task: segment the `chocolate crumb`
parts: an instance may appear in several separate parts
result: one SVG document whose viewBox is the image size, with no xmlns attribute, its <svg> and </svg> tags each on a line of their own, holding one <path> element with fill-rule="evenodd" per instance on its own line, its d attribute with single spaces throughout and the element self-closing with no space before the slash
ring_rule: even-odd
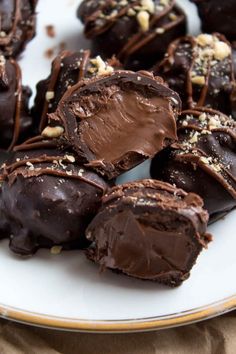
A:
<svg viewBox="0 0 236 354">
<path fill-rule="evenodd" d="M 52 25 L 48 25 L 44 28 L 46 29 L 46 33 L 48 37 L 53 38 L 56 36 L 55 27 Z"/>
</svg>

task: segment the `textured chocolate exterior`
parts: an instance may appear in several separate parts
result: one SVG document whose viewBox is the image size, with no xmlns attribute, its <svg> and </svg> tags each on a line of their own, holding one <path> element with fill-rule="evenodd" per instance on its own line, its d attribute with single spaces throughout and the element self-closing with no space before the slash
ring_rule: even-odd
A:
<svg viewBox="0 0 236 354">
<path fill-rule="evenodd" d="M 114 187 L 103 199 L 102 207 L 86 231 L 87 238 L 93 242 L 87 252 L 88 258 L 100 265 L 102 270 L 106 268 L 120 271 L 130 276 L 142 279 L 156 281 L 171 286 L 177 286 L 189 277 L 190 271 L 203 247 L 206 247 L 211 237 L 206 232 L 208 213 L 202 209 L 203 202 L 200 197 L 194 194 L 189 194 L 166 183 L 152 180 L 143 180 Z"/>
<path fill-rule="evenodd" d="M 100 68 L 101 73 L 101 65 L 103 68 L 103 73 L 112 69 L 112 65 L 119 68 L 120 64 L 115 58 L 107 61 L 109 62 L 104 62 L 100 57 L 96 58 L 92 58 L 89 50 L 82 50 L 77 52 L 64 51 L 53 60 L 51 68 L 51 72 L 47 79 L 40 81 L 36 86 L 37 91 L 33 109 L 32 107 L 32 112 L 37 130 L 42 131 L 48 124 L 47 114 L 55 111 L 61 98 L 68 89 L 82 80 L 86 78 L 90 78 L 98 74 Z"/>
<path fill-rule="evenodd" d="M 22 141 L 30 132 L 32 125 L 32 119 L 28 107 L 28 102 L 31 95 L 31 90 L 27 87 L 22 86 L 21 77 L 21 70 L 17 62 L 12 59 L 6 60 L 4 56 L 0 54 L 0 149 L 12 149 L 15 144 L 20 140 Z"/>
<path fill-rule="evenodd" d="M 235 111 L 236 101 L 236 92 L 235 69 L 232 50 L 230 43 L 223 36 L 216 33 L 212 35 L 202 34 L 196 37 L 189 36 L 178 39 L 171 44 L 168 49 L 166 58 L 154 68 L 154 73 L 163 77 L 171 88 L 180 94 L 183 104 L 183 109 L 193 108 L 197 106 L 207 106 L 214 109 L 219 110 L 228 115 L 232 114 L 236 117 Z"/>
<path fill-rule="evenodd" d="M 152 162 L 151 171 L 152 177 L 158 179 L 174 184 L 179 188 L 183 188 L 188 192 L 194 192 L 200 195 L 204 201 L 204 207 L 208 210 L 212 222 L 228 212 L 236 206 L 236 122 L 219 112 L 203 108 L 183 112 L 179 122 L 178 132 L 179 142 L 157 155 Z"/>
<path fill-rule="evenodd" d="M 181 108 L 181 103 L 178 95 L 167 87 L 161 78 L 153 77 L 150 73 L 142 71 L 136 73 L 129 71 L 117 71 L 109 75 L 87 80 L 74 86 L 66 92 L 59 104 L 56 112 L 50 115 L 50 119 L 53 124 L 64 127 L 64 136 L 78 154 L 84 157 L 86 165 L 98 171 L 109 178 L 113 178 L 135 166 L 154 155 L 173 141 L 177 139 L 176 132 L 176 120 Z"/>
<path fill-rule="evenodd" d="M 1 27 L 0 46 L 0 50 L 8 57 L 15 57 L 21 53 L 24 49 L 26 44 L 35 36 L 35 28 L 36 16 L 35 9 L 36 11 L 37 0 L 1 0 L 0 3 Z"/>
<path fill-rule="evenodd" d="M 114 53 L 124 65 L 126 69 L 145 69 L 149 68 L 158 60 L 162 59 L 165 52 L 170 42 L 177 38 L 186 34 L 186 17 L 182 10 L 175 5 L 175 0 L 161 1 L 163 0 L 141 0 L 127 1 L 117 0 L 113 1 L 89 0 L 85 0 L 80 5 L 78 11 L 78 16 L 84 24 L 85 28 L 84 32 L 86 37 L 92 40 L 92 46 L 93 54 L 101 53 L 105 57 L 111 57 Z"/>
<path fill-rule="evenodd" d="M 4 168 L 2 176 L 2 181 L 0 208 L 0 213 L 3 217 L 0 225 L 3 229 L 4 235 L 10 237 L 10 249 L 20 255 L 31 255 L 41 248 L 50 248 L 56 246 L 63 249 L 80 248 L 85 248 L 89 244 L 84 235 L 85 229 L 96 213 L 101 203 L 101 198 L 109 186 L 101 177 L 81 166 L 74 155 L 69 151 L 58 150 L 53 141 L 45 141 L 35 138 L 35 142 L 22 145 Z"/>
<path fill-rule="evenodd" d="M 219 32 L 225 35 L 228 39 L 232 41 L 236 40 L 236 19 L 235 15 L 236 9 L 236 4 L 235 0 L 229 0 L 225 1 L 219 0 L 190 0 L 197 5 L 202 23 L 202 31 L 210 33 L 215 32 Z"/>
</svg>

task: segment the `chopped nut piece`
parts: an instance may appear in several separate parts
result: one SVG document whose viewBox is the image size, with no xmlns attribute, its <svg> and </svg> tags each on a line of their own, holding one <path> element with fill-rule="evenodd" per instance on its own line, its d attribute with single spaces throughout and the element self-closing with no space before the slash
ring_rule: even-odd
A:
<svg viewBox="0 0 236 354">
<path fill-rule="evenodd" d="M 46 93 L 46 97 L 45 97 L 47 102 L 48 102 L 54 98 L 55 96 L 55 95 L 54 91 L 47 91 Z"/>
<path fill-rule="evenodd" d="M 143 9 L 143 10 L 147 10 L 149 13 L 153 14 L 155 10 L 155 8 L 154 1 L 152 0 L 141 0 L 141 5 Z"/>
<path fill-rule="evenodd" d="M 159 34 L 163 34 L 165 31 L 165 29 L 161 27 L 157 28 L 156 28 L 155 32 Z"/>
<path fill-rule="evenodd" d="M 69 161 L 73 163 L 75 162 L 75 157 L 72 155 L 65 155 L 65 158 Z"/>
<path fill-rule="evenodd" d="M 217 60 L 222 60 L 228 57 L 231 53 L 231 49 L 227 43 L 220 41 L 216 42 L 215 41 L 214 48 L 214 58 Z"/>
<path fill-rule="evenodd" d="M 104 62 L 100 56 L 98 56 L 94 59 L 91 59 L 90 62 L 97 67 L 98 73 L 98 75 L 107 75 L 113 72 L 114 70 L 114 68 L 108 65 Z"/>
<path fill-rule="evenodd" d="M 121 1 L 120 1 L 119 5 L 124 6 L 128 5 L 128 1 L 127 0 L 123 0 Z"/>
<path fill-rule="evenodd" d="M 211 35 L 207 34 L 200 34 L 200 35 L 196 37 L 196 41 L 198 45 L 203 46 L 201 47 L 209 46 L 213 45 L 214 39 L 215 38 Z"/>
<path fill-rule="evenodd" d="M 209 120 L 209 127 L 210 129 L 214 129 L 220 127 L 221 127 L 221 123 L 218 118 L 217 120 L 216 117 L 211 117 Z"/>
<path fill-rule="evenodd" d="M 170 13 L 169 15 L 169 19 L 173 21 L 177 20 L 178 17 L 177 16 L 175 13 Z"/>
<path fill-rule="evenodd" d="M 210 163 L 212 159 L 211 158 L 201 157 L 200 156 L 200 161 L 204 163 L 205 164 L 209 165 L 209 163 Z"/>
<path fill-rule="evenodd" d="M 72 176 L 73 172 L 72 174 L 72 171 L 66 171 L 66 173 L 67 175 Z"/>
<path fill-rule="evenodd" d="M 53 246 L 50 251 L 50 252 L 52 255 L 56 255 L 60 254 L 62 250 L 62 246 Z"/>
<path fill-rule="evenodd" d="M 6 62 L 6 61 L 5 57 L 2 55 L 0 55 L 0 66 L 4 66 Z"/>
<path fill-rule="evenodd" d="M 199 86 L 204 86 L 205 84 L 205 77 L 203 76 L 195 76 L 191 78 L 191 82 L 194 84 L 201 85 Z"/>
<path fill-rule="evenodd" d="M 130 16 L 135 16 L 136 14 L 136 12 L 131 8 L 130 8 L 127 13 L 129 17 Z"/>
<path fill-rule="evenodd" d="M 143 32 L 145 32 L 149 30 L 149 22 L 150 16 L 148 12 L 146 11 L 140 11 L 137 15 L 137 19 L 141 28 Z"/>
<path fill-rule="evenodd" d="M 170 1 L 171 0 L 160 0 L 160 4 L 164 6 L 168 6 Z"/>
<path fill-rule="evenodd" d="M 56 138 L 61 136 L 64 132 L 64 128 L 60 126 L 58 126 L 52 127 L 48 126 L 43 130 L 42 135 L 43 136 L 49 138 Z"/>
<path fill-rule="evenodd" d="M 191 139 L 189 141 L 191 144 L 196 143 L 198 140 L 199 133 L 197 132 L 195 132 Z"/>
<path fill-rule="evenodd" d="M 205 121 L 207 117 L 206 113 L 202 113 L 199 117 L 199 119 L 202 123 L 203 122 Z"/>
</svg>

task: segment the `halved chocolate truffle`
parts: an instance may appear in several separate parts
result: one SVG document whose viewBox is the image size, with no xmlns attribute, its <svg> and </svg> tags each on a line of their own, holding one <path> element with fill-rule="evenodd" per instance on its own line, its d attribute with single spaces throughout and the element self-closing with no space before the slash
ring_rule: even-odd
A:
<svg viewBox="0 0 236 354">
<path fill-rule="evenodd" d="M 21 75 L 21 70 L 17 62 L 12 59 L 6 60 L 4 56 L 0 54 L 0 149 L 11 149 L 18 142 L 26 137 L 30 132 L 32 125 L 32 119 L 29 112 L 28 106 L 28 102 L 31 95 L 31 90 L 27 87 L 22 86 Z"/>
<path fill-rule="evenodd" d="M 43 80 L 38 83 L 36 88 L 37 90 L 34 105 L 32 112 L 35 121 L 39 126 L 40 133 L 48 123 L 47 114 L 55 111 L 61 98 L 68 89 L 83 79 L 92 77 L 96 75 L 104 75 L 113 71 L 115 67 L 119 66 L 119 62 L 114 58 L 107 61 L 109 62 L 104 62 L 100 56 L 92 58 L 89 50 L 83 50 L 76 52 L 64 51 L 54 59 L 52 63 L 51 72 L 47 79 Z"/>
<path fill-rule="evenodd" d="M 186 34 L 186 18 L 184 13 L 179 7 L 175 5 L 176 0 L 139 0 L 135 1 L 119 0 L 106 1 L 98 0 L 84 0 L 81 4 L 78 10 L 78 16 L 85 25 L 85 36 L 92 40 L 93 54 L 101 53 L 105 57 L 111 57 L 114 53 L 127 68 L 138 69 L 150 68 L 156 61 L 162 59 L 165 52 L 170 42 L 176 38 Z"/>
<path fill-rule="evenodd" d="M 114 187 L 103 199 L 102 207 L 86 231 L 87 238 L 93 242 L 87 252 L 88 258 L 100 265 L 101 269 L 108 268 L 120 271 L 130 276 L 142 279 L 156 281 L 171 286 L 177 286 L 189 277 L 190 271 L 203 247 L 206 247 L 211 237 L 206 232 L 208 213 L 202 209 L 203 203 L 200 197 L 194 194 L 189 194 L 166 183 L 152 180 L 143 180 Z"/>
<path fill-rule="evenodd" d="M 8 223 L 8 235 L 10 239 L 10 249 L 14 252 L 21 255 L 31 255 L 41 248 L 59 247 L 52 248 L 52 252 L 59 249 L 83 248 L 88 245 L 84 233 L 86 228 L 96 213 L 101 203 L 101 198 L 109 186 L 101 177 L 83 167 L 71 152 L 58 150 L 53 141 L 44 141 L 36 138 L 19 147 L 14 157 L 4 168 L 0 207 L 0 214 L 3 214 Z M 6 231 L 6 222 L 4 226 Z"/>
<path fill-rule="evenodd" d="M 180 94 L 183 104 L 184 109 L 192 108 L 198 106 L 207 106 L 219 110 L 228 115 L 235 114 L 236 98 L 236 90 L 235 71 L 231 46 L 222 35 L 216 34 L 211 35 L 207 34 L 201 34 L 196 37 L 189 36 L 181 38 L 173 42 L 169 47 L 166 58 L 154 68 L 154 73 L 163 77 L 171 88 Z"/>
<path fill-rule="evenodd" d="M 235 15 L 236 11 L 236 4 L 235 0 L 229 0 L 225 1 L 219 0 L 190 0 L 197 5 L 202 23 L 202 30 L 209 33 L 217 31 L 225 35 L 229 40 L 234 41 L 236 40 L 236 19 Z"/>
<path fill-rule="evenodd" d="M 35 29 L 36 15 L 35 11 L 37 3 L 37 0 L 0 0 L 0 15 L 1 19 L 0 34 L 0 50 L 8 57 L 15 57 L 19 54 L 24 50 L 26 44 L 34 37 L 35 33 Z"/>
<path fill-rule="evenodd" d="M 183 188 L 188 192 L 193 192 L 198 194 L 204 199 L 204 206 L 208 211 L 212 221 L 220 217 L 228 212 L 236 206 L 236 122 L 219 112 L 204 108 L 198 108 L 195 110 L 191 110 L 183 112 L 179 122 L 178 132 L 179 142 L 157 155 L 152 162 L 151 171 L 152 177 L 158 179 L 174 184 L 179 188 Z"/>
<path fill-rule="evenodd" d="M 147 72 L 117 71 L 107 76 L 84 81 L 68 90 L 61 100 L 55 113 L 50 115 L 51 123 L 60 126 L 64 129 L 64 136 L 78 154 L 83 156 L 88 166 L 111 178 L 115 177 L 151 157 L 176 139 L 176 120 L 181 108 L 181 104 L 178 94 L 168 88 L 161 79 Z"/>
</svg>

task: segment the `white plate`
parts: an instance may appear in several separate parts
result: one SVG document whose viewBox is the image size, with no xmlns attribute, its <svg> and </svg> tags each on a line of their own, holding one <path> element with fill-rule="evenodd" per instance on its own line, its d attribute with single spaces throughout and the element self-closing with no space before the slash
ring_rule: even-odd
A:
<svg viewBox="0 0 236 354">
<path fill-rule="evenodd" d="M 236 211 L 226 217 L 208 229 L 214 234 L 214 241 L 209 245 L 209 249 L 201 254 L 196 265 L 193 269 L 190 279 L 177 289 L 169 289 L 150 282 L 143 282 L 107 271 L 103 274 L 99 274 L 97 266 L 87 261 L 83 253 L 78 251 L 66 252 L 54 257 L 48 250 L 39 251 L 33 258 L 23 260 L 11 254 L 8 249 L 6 240 L 0 243 L 0 314 L 4 317 L 33 324 L 74 330 L 107 331 L 127 331 L 144 330 L 174 326 L 210 317 L 234 308 L 236 304 L 236 283 L 234 279 L 236 272 L 236 261 L 235 252 L 236 248 L 235 221 Z M 75 11 L 79 1 L 65 0 L 55 1 L 40 0 L 38 8 L 39 16 L 37 37 L 29 44 L 21 62 L 24 74 L 24 82 L 33 86 L 38 80 L 47 76 L 50 66 L 50 61 L 44 57 L 45 50 L 66 41 L 68 49 L 79 49 L 79 37 L 80 25 L 75 16 Z M 189 4 L 188 1 L 180 0 L 186 10 L 191 13 L 191 31 L 196 32 L 198 28 L 198 23 L 194 14 L 194 6 Z M 49 24 L 55 25 L 57 36 L 53 39 L 47 38 L 44 26 Z"/>
</svg>

